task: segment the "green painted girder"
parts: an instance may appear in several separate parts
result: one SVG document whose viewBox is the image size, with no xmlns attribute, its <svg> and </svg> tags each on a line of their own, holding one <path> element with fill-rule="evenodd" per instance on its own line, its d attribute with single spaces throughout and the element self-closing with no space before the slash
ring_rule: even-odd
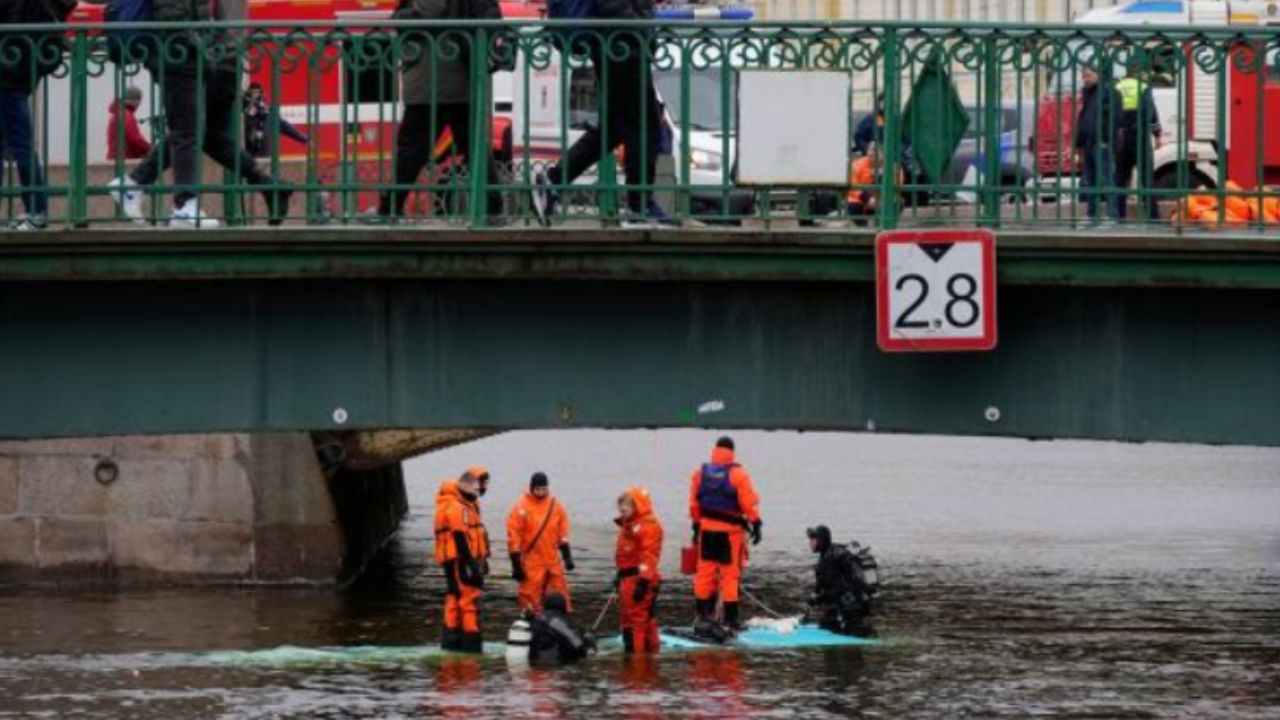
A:
<svg viewBox="0 0 1280 720">
<path fill-rule="evenodd" d="M 367 233 L 362 255 L 352 233 L 293 234 L 297 244 L 201 233 L 108 243 L 76 256 L 72 243 L 47 234 L 43 253 L 5 241 L 0 300 L 0 437 L 274 430 L 338 431 L 383 428 L 744 427 L 859 430 L 1280 445 L 1280 292 L 1272 243 L 1089 238 L 1110 250 L 1047 238 L 1001 239 L 1000 344 L 993 353 L 890 355 L 877 350 L 868 238 L 860 236 L 781 235 L 768 244 L 749 233 L 712 233 L 683 242 L 664 234 L 575 237 L 565 242 L 443 238 Z"/>
<path fill-rule="evenodd" d="M 527 230 L 479 231 L 453 230 L 394 230 L 383 228 L 287 228 L 277 230 L 180 232 L 176 231 L 92 230 L 45 234 L 35 239 L 12 235 L 0 236 L 0 281 L 337 278 L 341 277 L 504 278 L 591 278 L 637 280 L 665 279 L 863 281 L 872 280 L 873 231 L 686 230 L 674 231 Z M 1139 232 L 1125 235 L 1066 231 L 1004 231 L 997 236 L 1001 284 L 1132 285 L 1280 288 L 1280 238 L 1250 234 L 1230 235 Z"/>
</svg>

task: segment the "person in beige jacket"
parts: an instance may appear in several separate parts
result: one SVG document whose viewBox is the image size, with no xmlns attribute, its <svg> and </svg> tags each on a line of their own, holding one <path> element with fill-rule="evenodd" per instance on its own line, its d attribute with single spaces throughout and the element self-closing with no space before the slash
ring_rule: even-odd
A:
<svg viewBox="0 0 1280 720">
<path fill-rule="evenodd" d="M 382 194 L 377 211 L 382 218 L 402 217 L 410 189 L 434 153 L 441 163 L 450 157 L 466 157 L 471 149 L 474 115 L 485 110 L 472 102 L 474 96 L 470 84 L 472 57 L 478 52 L 488 55 L 488 48 L 475 48 L 476 36 L 467 30 L 467 20 L 502 19 L 498 0 L 402 0 L 392 18 L 399 20 L 431 20 L 454 19 L 463 21 L 448 29 L 401 29 L 402 79 L 402 98 L 405 108 L 397 133 L 394 178 L 396 187 Z M 490 144 L 486 143 L 484 162 L 488 162 L 490 183 L 496 182 L 499 169 L 493 161 Z M 501 215 L 501 197 L 496 193 L 487 193 L 489 215 Z M 447 128 L 453 141 L 449 150 L 443 150 L 442 135 Z"/>
</svg>

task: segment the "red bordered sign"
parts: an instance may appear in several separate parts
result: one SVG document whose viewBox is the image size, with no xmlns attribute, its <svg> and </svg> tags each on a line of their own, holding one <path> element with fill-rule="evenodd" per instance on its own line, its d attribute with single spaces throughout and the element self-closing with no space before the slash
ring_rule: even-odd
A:
<svg viewBox="0 0 1280 720">
<path fill-rule="evenodd" d="M 993 349 L 997 343 L 995 253 L 995 235 L 987 230 L 973 229 L 885 231 L 876 238 L 877 303 L 877 339 L 880 349 L 887 352 L 928 351 L 980 351 Z"/>
</svg>

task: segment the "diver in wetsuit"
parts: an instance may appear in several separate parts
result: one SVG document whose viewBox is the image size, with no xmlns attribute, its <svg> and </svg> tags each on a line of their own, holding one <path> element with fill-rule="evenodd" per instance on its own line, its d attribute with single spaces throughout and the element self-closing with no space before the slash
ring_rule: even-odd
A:
<svg viewBox="0 0 1280 720">
<path fill-rule="evenodd" d="M 862 558 L 845 545 L 833 545 L 830 528 L 820 525 L 807 530 L 811 550 L 819 556 L 814 568 L 816 584 L 809 601 L 812 616 L 816 614 L 820 627 L 835 633 L 863 637 L 875 634 L 866 619 L 872 613 L 872 598 L 877 588 L 868 581 Z"/>
<path fill-rule="evenodd" d="M 531 665 L 554 666 L 570 664 L 582 659 L 595 649 L 595 640 L 590 631 L 580 628 L 567 614 L 566 598 L 558 593 L 549 593 L 542 599 L 543 611 L 531 619 L 531 637 L 529 649 L 529 661 Z"/>
</svg>

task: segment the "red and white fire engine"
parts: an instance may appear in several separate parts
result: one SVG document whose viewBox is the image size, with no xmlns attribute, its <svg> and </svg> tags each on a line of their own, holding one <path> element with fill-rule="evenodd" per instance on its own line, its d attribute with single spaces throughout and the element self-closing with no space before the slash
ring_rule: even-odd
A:
<svg viewBox="0 0 1280 720">
<path fill-rule="evenodd" d="M 1222 179 L 1232 180 L 1246 188 L 1264 184 L 1280 184 L 1280 133 L 1264 131 L 1280 122 L 1280 62 L 1275 44 L 1242 38 L 1231 46 L 1224 70 L 1205 70 L 1194 46 L 1185 46 L 1187 72 L 1154 73 L 1153 93 L 1164 131 L 1162 147 L 1155 150 L 1153 161 L 1155 186 L 1170 189 L 1187 182 L 1190 187 L 1216 187 Z M 1077 19 L 1077 25 L 1117 29 L 1153 27 L 1230 27 L 1248 30 L 1271 27 L 1280 30 L 1280 3 L 1273 0 L 1138 0 L 1118 5 L 1094 8 Z M 1070 149 L 1077 104 L 1072 96 L 1048 96 L 1042 100 L 1035 149 L 1038 172 L 1044 175 L 1075 171 Z"/>
</svg>

